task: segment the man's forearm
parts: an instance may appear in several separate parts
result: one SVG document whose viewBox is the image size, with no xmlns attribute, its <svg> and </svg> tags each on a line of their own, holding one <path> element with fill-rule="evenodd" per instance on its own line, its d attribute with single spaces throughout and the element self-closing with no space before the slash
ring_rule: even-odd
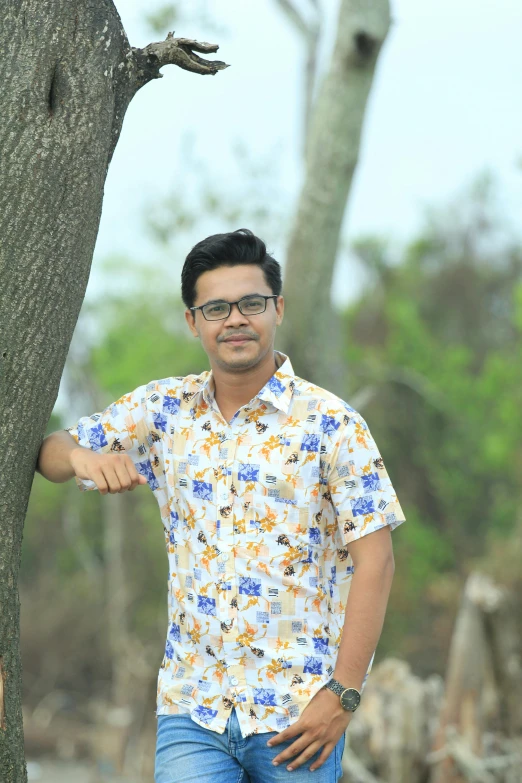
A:
<svg viewBox="0 0 522 783">
<path fill-rule="evenodd" d="M 36 470 L 51 482 L 60 483 L 67 481 L 75 475 L 74 471 L 70 464 L 69 455 L 75 449 L 82 448 L 66 430 L 59 430 L 49 435 L 43 442 L 41 446 L 38 458 Z"/>
<path fill-rule="evenodd" d="M 358 566 L 353 574 L 345 612 L 344 627 L 334 671 L 333 677 L 347 687 L 354 687 L 360 691 L 365 675 L 381 634 L 394 572 L 393 559 L 380 564 L 376 563 L 365 563 Z"/>
</svg>

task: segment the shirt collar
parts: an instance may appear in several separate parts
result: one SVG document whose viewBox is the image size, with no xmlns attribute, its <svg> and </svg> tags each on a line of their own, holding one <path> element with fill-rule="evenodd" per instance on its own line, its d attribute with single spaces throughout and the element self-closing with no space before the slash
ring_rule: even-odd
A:
<svg viewBox="0 0 522 783">
<path fill-rule="evenodd" d="M 295 385 L 295 376 L 291 362 L 287 355 L 279 351 L 275 350 L 274 355 L 277 367 L 276 371 L 257 394 L 255 397 L 265 402 L 269 402 L 286 414 L 289 409 Z M 211 369 L 201 387 L 201 392 L 206 402 L 211 405 L 214 395 L 215 384 L 212 371 Z"/>
</svg>

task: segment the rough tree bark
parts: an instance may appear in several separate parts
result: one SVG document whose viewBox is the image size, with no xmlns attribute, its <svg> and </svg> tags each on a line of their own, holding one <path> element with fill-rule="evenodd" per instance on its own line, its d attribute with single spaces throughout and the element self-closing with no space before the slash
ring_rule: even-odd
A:
<svg viewBox="0 0 522 783">
<path fill-rule="evenodd" d="M 160 67 L 171 63 L 200 75 L 214 74 L 228 66 L 221 61 L 206 61 L 196 53 L 216 52 L 219 46 L 170 36 L 143 49 L 131 48 L 112 0 L 8 0 L 3 4 L 0 31 L 0 233 L 0 727 L 0 780 L 7 783 L 26 781 L 21 704 L 21 669 L 19 649 L 19 601 L 17 584 L 24 522 L 37 456 L 58 392 L 62 372 L 87 285 L 100 217 L 105 179 L 128 106 L 137 90 L 159 74 Z"/>
<path fill-rule="evenodd" d="M 337 36 L 329 69 L 320 88 L 311 118 L 305 165 L 305 178 L 288 247 L 285 275 L 285 296 L 288 305 L 279 340 L 280 348 L 288 353 L 298 374 L 324 385 L 343 397 L 346 387 L 346 373 L 341 350 L 337 320 L 331 306 L 330 295 L 342 221 L 358 157 L 365 110 L 371 88 L 378 56 L 390 26 L 389 0 L 341 0 L 338 21 Z"/>
</svg>

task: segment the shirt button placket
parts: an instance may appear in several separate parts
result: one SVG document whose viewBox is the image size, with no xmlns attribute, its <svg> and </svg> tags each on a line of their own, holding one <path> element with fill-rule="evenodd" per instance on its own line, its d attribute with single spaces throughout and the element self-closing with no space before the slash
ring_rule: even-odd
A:
<svg viewBox="0 0 522 783">
<path fill-rule="evenodd" d="M 231 589 L 220 591 L 220 609 L 221 621 L 228 626 L 232 623 L 229 632 L 223 632 L 223 645 L 225 661 L 230 672 L 228 677 L 229 683 L 229 697 L 235 699 L 238 693 L 236 687 L 241 685 L 242 674 L 236 663 L 236 657 L 237 653 L 234 649 L 237 639 L 237 610 L 232 604 L 233 599 L 237 599 L 235 564 L 233 545 L 234 541 L 233 516 L 232 510 L 227 514 L 222 514 L 222 509 L 233 505 L 233 496 L 230 490 L 228 468 L 233 462 L 237 445 L 237 439 L 229 427 L 227 462 L 220 464 L 222 479 L 217 489 L 217 514 L 221 531 L 220 542 L 221 551 L 217 558 L 220 563 L 225 564 L 225 572 L 220 574 L 225 582 L 231 584 Z"/>
</svg>

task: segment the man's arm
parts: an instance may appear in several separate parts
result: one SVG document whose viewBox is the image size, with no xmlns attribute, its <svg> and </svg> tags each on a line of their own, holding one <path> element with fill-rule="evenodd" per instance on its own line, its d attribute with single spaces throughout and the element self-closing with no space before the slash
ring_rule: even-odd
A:
<svg viewBox="0 0 522 783">
<path fill-rule="evenodd" d="M 333 677 L 346 687 L 353 687 L 360 691 L 372 657 L 376 649 L 382 630 L 395 568 L 390 530 L 388 526 L 350 543 L 348 547 L 355 568 L 350 587 L 345 611 L 344 624 L 346 631 L 341 638 Z M 338 701 L 337 695 L 328 690 L 334 700 Z"/>
<path fill-rule="evenodd" d="M 100 454 L 77 444 L 73 437 L 65 429 L 50 434 L 43 442 L 38 457 L 37 470 L 48 480 L 57 483 L 62 483 L 74 477 L 84 480 L 93 481 L 100 494 L 115 493 L 126 491 L 132 491 L 137 485 L 147 483 L 146 477 L 138 473 L 134 464 L 128 454 Z"/>
<path fill-rule="evenodd" d="M 66 430 L 60 430 L 52 433 L 44 439 L 40 448 L 36 469 L 43 477 L 52 482 L 57 483 L 62 483 L 67 481 L 74 477 L 75 473 L 70 462 L 70 455 L 72 451 L 83 448 L 77 444 L 72 436 Z"/>
<path fill-rule="evenodd" d="M 149 458 L 149 419 L 147 405 L 148 386 L 143 385 L 107 406 L 103 411 L 82 417 L 72 426 L 49 435 L 42 443 L 37 462 L 37 470 L 50 481 L 60 483 L 75 477 L 80 490 L 98 489 L 102 494 L 131 490 L 153 478 L 153 471 Z M 158 427 L 164 426 L 163 418 L 156 413 Z"/>
<path fill-rule="evenodd" d="M 328 483 L 341 537 L 352 559 L 354 570 L 350 585 L 344 619 L 344 632 L 341 639 L 333 677 L 344 685 L 361 690 L 374 652 L 381 634 L 395 568 L 391 536 L 391 532 L 404 521 L 405 517 L 376 443 L 365 420 L 357 413 L 352 418 L 340 436 L 332 455 L 332 465 Z"/>
</svg>

